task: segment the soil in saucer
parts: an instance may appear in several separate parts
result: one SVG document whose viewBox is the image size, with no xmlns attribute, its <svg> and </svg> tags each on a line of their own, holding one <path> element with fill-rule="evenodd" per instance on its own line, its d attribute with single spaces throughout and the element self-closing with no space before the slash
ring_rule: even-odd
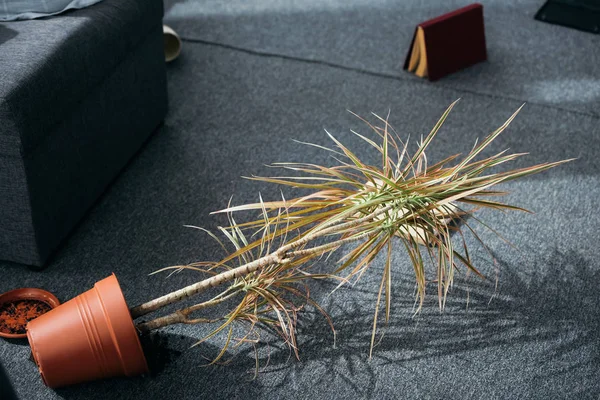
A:
<svg viewBox="0 0 600 400">
<path fill-rule="evenodd" d="M 0 332 L 10 334 L 26 334 L 26 327 L 28 322 L 51 310 L 51 307 L 43 301 L 35 300 L 16 300 L 18 301 L 8 302 L 0 305 Z"/>
</svg>

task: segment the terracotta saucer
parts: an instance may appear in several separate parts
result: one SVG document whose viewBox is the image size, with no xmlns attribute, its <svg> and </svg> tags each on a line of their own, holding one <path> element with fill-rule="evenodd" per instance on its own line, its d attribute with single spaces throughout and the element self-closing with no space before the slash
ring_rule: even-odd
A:
<svg viewBox="0 0 600 400">
<path fill-rule="evenodd" d="M 35 300 L 40 301 L 48 305 L 52 309 L 60 305 L 59 300 L 51 293 L 42 289 L 32 288 L 20 288 L 4 293 L 0 295 L 0 308 L 3 304 L 24 300 Z M 0 330 L 0 337 L 12 339 L 22 339 L 27 337 L 27 333 L 17 334 L 6 333 Z"/>
</svg>

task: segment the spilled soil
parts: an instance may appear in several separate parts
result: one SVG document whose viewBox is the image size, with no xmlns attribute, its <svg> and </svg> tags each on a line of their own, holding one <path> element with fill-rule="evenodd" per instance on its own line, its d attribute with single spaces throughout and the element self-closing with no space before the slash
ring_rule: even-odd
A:
<svg viewBox="0 0 600 400">
<path fill-rule="evenodd" d="M 9 302 L 0 305 L 0 332 L 10 334 L 22 334 L 26 333 L 26 327 L 28 322 L 51 310 L 51 307 L 47 304 L 41 301 L 35 300 L 17 300 L 19 301 Z"/>
</svg>

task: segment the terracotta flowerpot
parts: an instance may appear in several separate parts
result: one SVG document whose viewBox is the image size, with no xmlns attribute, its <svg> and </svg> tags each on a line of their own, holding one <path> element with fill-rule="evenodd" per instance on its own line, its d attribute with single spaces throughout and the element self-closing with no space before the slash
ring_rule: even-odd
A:
<svg viewBox="0 0 600 400">
<path fill-rule="evenodd" d="M 53 388 L 99 379 L 120 376 L 136 376 L 148 372 L 148 366 L 128 308 L 118 282 L 114 274 L 96 283 L 93 288 L 32 321 L 27 326 L 27 335 L 33 356 L 46 385 Z"/>
</svg>

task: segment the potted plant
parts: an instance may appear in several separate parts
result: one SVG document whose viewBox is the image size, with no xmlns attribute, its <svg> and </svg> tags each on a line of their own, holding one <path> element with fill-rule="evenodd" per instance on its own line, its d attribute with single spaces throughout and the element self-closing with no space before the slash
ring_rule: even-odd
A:
<svg viewBox="0 0 600 400">
<path fill-rule="evenodd" d="M 147 367 L 138 336 L 172 324 L 217 324 L 204 340 L 221 333 L 228 335 L 226 343 L 215 361 L 221 358 L 232 342 L 234 322 L 248 322 L 249 333 L 265 325 L 277 331 L 287 345 L 297 354 L 295 325 L 303 305 L 310 304 L 327 316 L 326 312 L 310 297 L 306 284 L 310 279 L 336 279 L 340 284 L 359 279 L 375 257 L 382 252 L 387 254 L 375 309 L 370 348 L 372 353 L 380 308 L 384 310 L 384 320 L 389 319 L 391 306 L 390 290 L 392 277 L 391 256 L 395 244 L 405 249 L 414 267 L 419 310 L 423 303 L 428 275 L 426 271 L 427 259 L 433 264 L 440 309 L 443 309 L 455 272 L 464 269 L 481 276 L 471 259 L 462 234 L 465 227 L 477 236 L 465 218 L 480 208 L 527 211 L 492 199 L 502 194 L 494 188 L 497 184 L 541 172 L 568 161 L 551 162 L 504 172 L 489 172 L 493 168 L 523 156 L 504 152 L 481 158 L 481 153 L 507 128 L 520 109 L 462 158 L 456 154 L 431 165 L 426 156 L 426 151 L 456 102 L 443 113 L 430 133 L 421 141 L 413 154 L 409 154 L 408 145 L 401 140 L 385 118 L 378 117 L 374 123 L 363 120 L 374 133 L 376 140 L 355 133 L 380 155 L 382 164 L 375 166 L 367 164 L 328 132 L 337 149 L 318 147 L 333 154 L 339 165 L 328 167 L 306 163 L 286 163 L 277 165 L 296 175 L 288 177 L 255 177 L 251 179 L 307 189 L 308 193 L 302 197 L 234 206 L 218 211 L 229 215 L 229 227 L 218 227 L 234 250 L 221 260 L 164 268 L 173 271 L 190 269 L 209 275 L 205 279 L 142 304 L 128 308 L 114 275 L 97 283 L 94 288 L 28 324 L 28 336 L 34 356 L 46 384 L 55 387 L 98 378 L 120 375 L 130 376 L 147 372 Z M 204 293 L 213 288 L 222 288 L 220 292 L 191 306 L 142 322 L 132 322 L 179 301 Z M 335 268 L 325 273 L 315 273 L 311 269 L 314 260 L 343 248 L 341 260 Z M 238 224 L 233 217 L 234 212 L 258 210 L 260 218 Z M 234 304 L 221 315 L 209 318 L 199 312 L 223 304 Z M 57 344 L 74 326 L 81 336 L 70 333 L 69 343 L 64 346 Z M 199 227 L 225 247 L 216 235 Z"/>
</svg>

